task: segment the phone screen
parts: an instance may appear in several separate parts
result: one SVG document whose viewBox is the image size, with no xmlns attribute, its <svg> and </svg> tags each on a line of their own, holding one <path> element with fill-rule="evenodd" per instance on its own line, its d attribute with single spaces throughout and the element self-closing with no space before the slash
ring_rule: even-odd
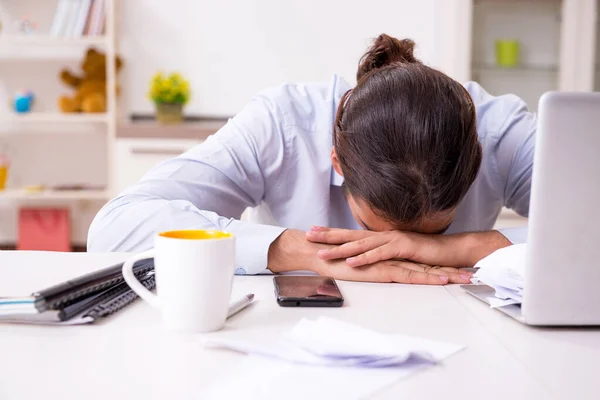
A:
<svg viewBox="0 0 600 400">
<path fill-rule="evenodd" d="M 344 299 L 334 279 L 329 277 L 315 276 L 275 276 L 274 281 L 278 303 L 283 306 L 310 306 L 333 307 L 340 307 L 343 303 Z"/>
</svg>

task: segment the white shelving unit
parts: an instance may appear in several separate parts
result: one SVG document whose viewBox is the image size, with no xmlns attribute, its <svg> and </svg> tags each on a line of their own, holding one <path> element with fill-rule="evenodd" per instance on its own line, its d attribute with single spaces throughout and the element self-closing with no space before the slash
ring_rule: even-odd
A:
<svg viewBox="0 0 600 400">
<path fill-rule="evenodd" d="M 556 74 L 558 71 L 558 66 L 554 65 L 540 66 L 525 66 L 521 65 L 509 68 L 501 67 L 495 64 L 491 63 L 474 63 L 472 67 L 473 71 L 484 71 L 500 73 L 526 74 L 549 73 Z"/>
<path fill-rule="evenodd" d="M 104 190 L 46 190 L 38 192 L 25 190 L 26 189 L 6 189 L 0 193 L 0 198 L 5 200 L 24 201 L 29 201 L 33 200 L 37 201 L 44 200 L 56 201 L 61 200 L 66 200 L 70 201 L 75 200 L 105 200 L 109 194 Z"/>
<path fill-rule="evenodd" d="M 106 46 L 110 38 L 104 35 L 100 36 L 65 37 L 55 37 L 47 35 L 41 35 L 35 34 L 27 35 L 5 34 L 0 36 L 0 46 L 15 45 L 46 46 L 71 46 L 75 45 L 80 46 Z"/>
<path fill-rule="evenodd" d="M 549 90 L 570 91 L 593 91 L 595 79 L 596 87 L 600 88 L 599 51 L 596 47 L 600 32 L 597 22 L 598 16 L 598 0 L 436 0 L 436 7 L 439 11 L 442 24 L 439 37 L 440 59 L 445 71 L 460 81 L 475 80 L 494 95 L 513 93 L 523 98 L 532 110 L 536 110 L 540 95 Z M 502 68 L 495 63 L 495 39 L 517 39 L 521 46 L 519 65 L 513 68 Z"/>
<path fill-rule="evenodd" d="M 525 100 L 531 110 L 536 110 L 539 97 L 545 92 L 558 89 L 559 80 L 560 39 L 562 24 L 561 0 L 538 0 L 506 1 L 480 0 L 473 3 L 472 78 L 493 94 L 498 95 L 512 92 Z M 520 43 L 519 63 L 513 67 L 503 67 L 496 64 L 495 41 L 501 39 L 515 39 Z"/>
<path fill-rule="evenodd" d="M 15 113 L 1 119 L 8 122 L 29 123 L 70 123 L 109 123 L 111 117 L 109 113 L 87 114 L 79 114 L 71 113 L 73 114 L 54 112 L 33 112 L 29 113 L 19 114 Z"/>
<path fill-rule="evenodd" d="M 72 53 L 80 50 L 80 58 L 88 47 L 93 46 L 105 51 L 107 59 L 106 67 L 107 83 L 107 113 L 89 114 L 82 113 L 34 112 L 21 114 L 11 113 L 0 116 L 0 123 L 9 123 L 15 135 L 22 135 L 31 132 L 35 132 L 37 126 L 47 130 L 49 126 L 54 130 L 46 135 L 61 134 L 61 126 L 67 125 L 86 126 L 91 124 L 104 126 L 106 145 L 106 188 L 102 190 L 88 190 L 58 191 L 48 190 L 36 193 L 20 189 L 10 188 L 0 192 L 0 201 L 8 201 L 16 203 L 33 200 L 39 202 L 50 201 L 54 203 L 58 201 L 72 202 L 74 201 L 107 200 L 112 194 L 114 174 L 113 167 L 113 159 L 116 137 L 117 118 L 116 91 L 109 88 L 116 88 L 116 69 L 115 65 L 116 49 L 115 21 L 116 17 L 116 0 L 104 0 L 106 20 L 105 25 L 105 34 L 100 36 L 58 37 L 42 34 L 21 35 L 8 33 L 0 33 L 0 49 L 6 49 L 10 52 L 6 55 L 0 56 L 0 64 L 5 59 L 12 62 L 16 59 L 28 63 L 30 58 L 60 58 L 60 53 L 52 50 L 59 47 L 70 49 Z M 19 131 L 22 125 L 24 131 Z M 10 50 L 15 49 L 14 55 Z"/>
</svg>

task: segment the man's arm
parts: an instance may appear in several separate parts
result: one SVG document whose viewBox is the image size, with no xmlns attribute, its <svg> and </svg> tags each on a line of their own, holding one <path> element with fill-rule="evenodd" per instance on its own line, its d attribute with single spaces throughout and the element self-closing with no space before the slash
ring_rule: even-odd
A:
<svg viewBox="0 0 600 400">
<path fill-rule="evenodd" d="M 454 234 L 450 235 L 430 235 L 411 232 L 395 231 L 377 232 L 362 230 L 349 230 L 318 227 L 306 233 L 307 240 L 317 243 L 326 243 L 334 246 L 317 253 L 322 260 L 345 260 L 346 264 L 352 267 L 360 267 L 386 260 L 401 259 L 427 265 L 460 268 L 467 268 L 472 267 L 480 260 L 498 249 L 511 245 L 510 241 L 497 231 Z"/>
<path fill-rule="evenodd" d="M 283 228 L 249 223 L 238 220 L 245 208 L 257 205 L 263 199 L 270 174 L 280 169 L 284 153 L 284 137 L 276 107 L 267 99 L 260 97 L 252 102 L 223 128 L 205 142 L 186 153 L 157 166 L 140 181 L 107 204 L 98 214 L 92 224 L 89 232 L 88 249 L 92 251 L 140 251 L 153 247 L 155 233 L 175 229 L 217 229 L 232 232 L 237 240 L 238 273 L 256 273 L 264 271 L 267 261 L 267 252 L 270 245 L 282 232 Z"/>
</svg>

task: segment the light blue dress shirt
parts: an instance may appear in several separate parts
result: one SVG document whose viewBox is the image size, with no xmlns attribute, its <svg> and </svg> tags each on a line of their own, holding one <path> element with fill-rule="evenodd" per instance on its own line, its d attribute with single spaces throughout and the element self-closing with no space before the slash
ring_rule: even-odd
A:
<svg viewBox="0 0 600 400">
<path fill-rule="evenodd" d="M 344 179 L 333 170 L 330 158 L 333 122 L 340 98 L 351 86 L 335 75 L 329 83 L 285 84 L 261 92 L 236 116 L 203 143 L 183 154 L 158 165 L 146 174 L 141 180 L 104 206 L 91 225 L 88 241 L 88 251 L 141 251 L 152 247 L 156 232 L 177 229 L 213 229 L 226 230 L 237 236 L 237 274 L 254 274 L 266 270 L 268 247 L 286 228 L 308 230 L 313 225 L 355 229 L 362 229 L 352 217 L 341 186 Z M 483 162 L 477 178 L 459 207 L 447 234 L 491 230 L 503 205 L 523 216 L 528 214 L 536 123 L 535 115 L 527 111 L 526 103 L 512 95 L 493 97 L 477 84 L 472 82 L 465 85 L 476 106 L 479 139 L 483 148 Z M 504 235 L 514 243 L 525 241 L 526 229 L 503 230 Z M 253 207 L 256 218 L 268 224 L 239 220 L 246 207 Z"/>
</svg>

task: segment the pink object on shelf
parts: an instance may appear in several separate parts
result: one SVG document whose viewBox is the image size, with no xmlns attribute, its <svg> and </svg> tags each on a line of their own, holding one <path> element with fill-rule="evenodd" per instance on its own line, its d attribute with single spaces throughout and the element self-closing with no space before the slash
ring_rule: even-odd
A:
<svg viewBox="0 0 600 400">
<path fill-rule="evenodd" d="M 70 218 L 68 209 L 30 208 L 22 208 L 19 213 L 18 236 L 18 250 L 38 250 L 67 252 L 71 251 L 70 238 Z"/>
</svg>

